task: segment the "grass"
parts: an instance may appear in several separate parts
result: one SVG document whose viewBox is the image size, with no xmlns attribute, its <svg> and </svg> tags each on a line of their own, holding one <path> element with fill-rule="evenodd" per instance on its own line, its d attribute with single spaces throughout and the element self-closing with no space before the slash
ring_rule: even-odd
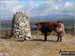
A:
<svg viewBox="0 0 75 56">
<path fill-rule="evenodd" d="M 53 56 L 51 55 L 56 56 L 60 56 L 59 53 L 60 49 L 62 51 L 75 51 L 75 47 L 74 42 L 75 38 L 71 35 L 66 35 L 63 37 L 63 41 L 61 42 L 56 42 L 57 37 L 55 36 L 48 36 L 48 39 L 45 43 L 43 40 L 43 36 L 42 35 L 40 36 L 36 35 L 32 35 L 32 40 L 30 41 L 23 41 L 23 38 L 16 39 L 13 37 L 9 39 L 0 39 L 0 53 L 2 53 L 6 55 L 13 56 L 51 56 L 49 55 Z"/>
<path fill-rule="evenodd" d="M 1 29 L 1 35 L 2 39 L 0 39 L 0 55 L 5 56 L 60 56 L 59 52 L 60 50 L 63 51 L 75 51 L 75 42 L 74 44 L 75 39 L 73 35 L 73 34 L 70 33 L 74 31 L 69 30 L 71 31 L 67 30 L 66 33 L 68 31 L 69 34 L 67 34 L 64 36 L 63 37 L 63 41 L 61 42 L 56 42 L 57 38 L 58 37 L 54 35 L 56 34 L 52 35 L 54 34 L 49 35 L 47 41 L 46 42 L 42 41 L 44 40 L 42 33 L 39 31 L 32 31 L 32 37 L 31 41 L 24 41 L 24 38 L 20 38 L 18 39 L 13 37 L 12 36 L 9 40 L 8 37 L 10 34 L 10 28 L 6 29 Z M 69 29 L 73 29 L 71 28 L 69 27 Z"/>
</svg>

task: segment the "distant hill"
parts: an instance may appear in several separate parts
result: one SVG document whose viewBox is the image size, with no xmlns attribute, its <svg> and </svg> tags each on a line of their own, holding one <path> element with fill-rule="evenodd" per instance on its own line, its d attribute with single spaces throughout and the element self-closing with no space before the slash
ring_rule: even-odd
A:
<svg viewBox="0 0 75 56">
<path fill-rule="evenodd" d="M 12 26 L 12 20 L 0 20 L 1 24 L 0 28 L 1 27 L 2 28 L 8 28 Z"/>
<path fill-rule="evenodd" d="M 30 19 L 30 25 L 31 27 L 35 26 L 35 23 L 41 21 L 49 21 L 50 22 L 55 21 L 62 20 L 65 26 L 74 26 L 74 19 Z M 12 26 L 12 20 L 0 20 L 1 24 L 1 28 L 8 28 Z"/>
<path fill-rule="evenodd" d="M 74 16 L 68 15 L 51 15 L 49 16 L 39 16 L 31 17 L 31 19 L 36 19 L 34 18 L 39 19 L 47 20 L 46 19 L 48 20 L 53 19 L 55 20 L 60 19 L 69 20 L 73 20 L 74 18 Z"/>
</svg>

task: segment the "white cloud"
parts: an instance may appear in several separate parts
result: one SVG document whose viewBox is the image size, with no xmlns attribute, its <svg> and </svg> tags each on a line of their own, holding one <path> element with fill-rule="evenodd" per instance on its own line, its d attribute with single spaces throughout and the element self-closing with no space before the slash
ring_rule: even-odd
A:
<svg viewBox="0 0 75 56">
<path fill-rule="evenodd" d="M 51 10 L 50 8 L 54 5 L 51 3 L 55 2 L 53 0 L 51 1 L 40 1 L 40 3 L 35 4 L 34 8 L 31 10 L 30 15 L 37 16 L 44 16 L 49 15 L 47 13 L 49 12 L 49 8 Z"/>
<path fill-rule="evenodd" d="M 53 7 L 56 9 L 57 11 L 59 8 L 57 5 Z"/>
<path fill-rule="evenodd" d="M 39 7 L 39 4 L 37 2 L 36 7 Z"/>
<path fill-rule="evenodd" d="M 71 6 L 71 3 L 67 2 L 66 1 L 65 7 Z"/>
<path fill-rule="evenodd" d="M 38 2 L 37 4 L 36 4 L 29 8 L 26 12 L 30 13 L 32 9 L 38 8 L 39 6 Z"/>
<path fill-rule="evenodd" d="M 39 3 L 35 3 L 34 1 L 22 1 L 21 2 L 17 0 L 15 1 L 16 0 L 8 1 L 8 0 L 5 1 L 1 1 L 1 9 L 0 10 L 1 10 L 1 16 L 4 16 L 5 15 L 5 16 L 13 16 L 13 14 L 15 14 L 15 12 L 17 12 L 17 11 L 25 11 L 29 16 L 47 16 L 47 15 L 62 15 L 62 14 L 73 15 L 73 13 L 74 12 L 73 9 L 74 9 L 74 5 L 71 3 L 70 2 L 66 2 L 63 4 L 63 2 L 60 3 L 60 2 L 57 1 L 54 1 L 54 0 L 51 1 L 41 1 Z M 62 0 L 61 0 L 62 1 Z M 58 3 L 57 2 L 58 2 Z"/>
<path fill-rule="evenodd" d="M 19 8 L 20 9 L 24 6 L 21 5 L 17 5 L 19 6 L 13 6 L 15 7 L 10 10 L 14 13 L 16 13 L 18 10 L 19 12 Z"/>
<path fill-rule="evenodd" d="M 59 2 L 68 1 L 66 0 L 56 0 Z"/>
<path fill-rule="evenodd" d="M 12 17 L 15 12 L 20 11 L 20 9 L 22 9 L 24 5 L 24 3 L 22 3 L 17 0 L 15 1 L 1 1 L 1 16 L 0 14 L 1 17 L 5 16 L 9 17 L 8 16 L 10 17 L 11 15 Z"/>
<path fill-rule="evenodd" d="M 3 1 L 19 1 L 17 0 L 0 0 Z"/>
<path fill-rule="evenodd" d="M 29 15 L 32 16 L 42 16 L 55 15 L 73 15 L 74 13 L 73 14 L 74 10 L 74 8 L 73 10 L 74 6 L 72 3 L 68 2 L 63 3 L 63 2 L 57 4 L 54 0 L 54 3 L 53 1 L 49 2 L 51 1 L 46 1 L 45 3 L 45 1 L 41 3 L 40 2 L 38 8 L 34 7 L 33 10 L 32 8 Z M 65 8 L 65 6 L 66 6 L 66 7 Z"/>
</svg>

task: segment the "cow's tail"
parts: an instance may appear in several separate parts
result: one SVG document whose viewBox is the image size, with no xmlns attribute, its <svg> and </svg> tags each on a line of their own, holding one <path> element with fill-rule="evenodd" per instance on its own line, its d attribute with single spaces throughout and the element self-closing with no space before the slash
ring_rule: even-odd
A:
<svg viewBox="0 0 75 56">
<path fill-rule="evenodd" d="M 61 24 L 62 30 L 62 34 L 65 35 L 64 23 L 63 25 L 63 23 Z"/>
</svg>

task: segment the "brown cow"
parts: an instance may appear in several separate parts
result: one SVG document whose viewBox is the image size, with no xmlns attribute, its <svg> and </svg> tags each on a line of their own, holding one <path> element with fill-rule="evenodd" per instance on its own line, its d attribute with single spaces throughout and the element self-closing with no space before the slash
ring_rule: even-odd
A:
<svg viewBox="0 0 75 56">
<path fill-rule="evenodd" d="M 54 31 L 57 33 L 58 39 L 57 37 L 57 42 L 60 41 L 61 43 L 62 39 L 62 33 L 65 33 L 64 28 L 63 22 L 62 21 L 58 21 L 56 22 L 40 22 L 36 23 L 36 25 L 40 31 L 44 34 L 44 41 L 48 40 L 47 39 L 48 33 Z"/>
</svg>

